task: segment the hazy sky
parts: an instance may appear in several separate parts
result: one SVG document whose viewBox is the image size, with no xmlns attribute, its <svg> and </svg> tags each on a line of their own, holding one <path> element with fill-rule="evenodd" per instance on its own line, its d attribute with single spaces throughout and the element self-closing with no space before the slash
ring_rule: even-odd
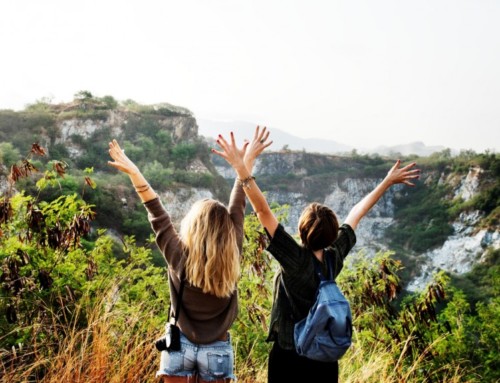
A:
<svg viewBox="0 0 500 383">
<path fill-rule="evenodd" d="M 119 100 L 131 99 L 146 104 L 165 102 L 191 109 L 197 118 L 247 121 L 286 131 L 298 136 L 330 139 L 359 148 L 423 141 L 427 145 L 442 145 L 449 148 L 500 151 L 500 0 L 392 0 L 304 0 L 300 1 L 286 0 L 97 0 L 78 1 L 70 0 L 4 0 L 0 4 L 0 109 L 20 109 L 45 97 L 57 102 L 69 102 L 79 90 L 88 90 L 98 97 L 110 95 Z"/>
</svg>

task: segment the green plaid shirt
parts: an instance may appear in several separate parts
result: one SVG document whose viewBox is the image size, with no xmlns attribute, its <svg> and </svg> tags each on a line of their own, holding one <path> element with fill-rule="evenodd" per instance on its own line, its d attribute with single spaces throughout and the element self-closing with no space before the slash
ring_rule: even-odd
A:
<svg viewBox="0 0 500 383">
<path fill-rule="evenodd" d="M 319 285 L 319 278 L 315 273 L 314 262 L 316 258 L 312 252 L 299 244 L 293 237 L 286 232 L 280 223 L 267 249 L 280 264 L 280 269 L 274 279 L 273 304 L 271 314 L 270 328 L 267 341 L 278 341 L 281 348 L 290 350 L 294 349 L 294 322 L 306 317 L 315 300 L 316 292 Z M 356 242 L 356 237 L 352 228 L 344 223 L 339 229 L 339 235 L 336 241 L 325 250 L 325 256 L 331 257 L 334 274 L 334 278 L 339 274 L 343 266 L 343 261 Z M 282 278 L 291 297 L 295 309 L 294 314 L 300 313 L 300 317 L 293 319 L 291 306 L 281 283 Z"/>
</svg>

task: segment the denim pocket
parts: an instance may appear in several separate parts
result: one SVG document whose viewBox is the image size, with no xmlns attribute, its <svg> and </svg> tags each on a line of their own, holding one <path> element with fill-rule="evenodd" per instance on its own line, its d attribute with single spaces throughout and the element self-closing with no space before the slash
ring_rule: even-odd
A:
<svg viewBox="0 0 500 383">
<path fill-rule="evenodd" d="M 232 377 L 233 367 L 231 361 L 230 355 L 227 353 L 208 353 L 207 358 L 208 356 L 208 369 L 207 373 L 211 376 L 217 378 Z"/>
<path fill-rule="evenodd" d="M 181 350 L 179 351 L 169 351 L 171 352 L 163 351 L 162 353 L 162 357 L 161 370 L 165 371 L 166 373 L 171 374 L 177 373 L 184 370 L 184 357 L 185 351 Z"/>
</svg>

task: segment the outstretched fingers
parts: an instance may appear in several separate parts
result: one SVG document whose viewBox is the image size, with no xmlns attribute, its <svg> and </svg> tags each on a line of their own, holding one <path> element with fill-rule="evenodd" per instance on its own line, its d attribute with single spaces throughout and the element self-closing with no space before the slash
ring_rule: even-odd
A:
<svg viewBox="0 0 500 383">
<path fill-rule="evenodd" d="M 109 143 L 109 153 L 112 158 L 116 160 L 116 159 L 124 157 L 124 151 L 120 146 L 116 140 L 117 139 L 112 139 L 114 140 Z"/>
<path fill-rule="evenodd" d="M 216 154 L 230 162 L 237 156 L 243 156 L 249 143 L 244 141 L 242 149 L 238 149 L 233 132 L 231 131 L 229 141 L 224 138 L 220 133 L 216 141 L 217 145 L 220 147 L 220 151 L 212 147 L 212 153 Z"/>
<path fill-rule="evenodd" d="M 128 174 L 137 174 L 138 170 L 135 164 L 128 157 L 115 139 L 113 139 L 109 144 L 109 154 L 113 161 L 108 161 L 108 165 L 109 165 L 119 170 Z"/>
<path fill-rule="evenodd" d="M 401 162 L 399 158 L 390 170 L 388 174 L 391 184 L 402 183 L 409 186 L 415 186 L 415 184 L 411 181 L 420 178 L 420 174 L 421 170 L 415 167 L 417 163 L 413 162 L 405 166 L 401 167 Z"/>
<path fill-rule="evenodd" d="M 223 150 L 218 150 L 214 148 L 211 149 L 211 152 L 220 156 L 226 159 L 227 158 L 226 153 L 226 152 L 224 149 L 224 144 L 226 143 L 222 142 L 222 138 L 223 139 L 221 135 L 219 135 L 219 137 L 216 141 L 217 145 Z"/>
<path fill-rule="evenodd" d="M 414 162 L 402 168 L 403 172 L 403 183 L 409 186 L 415 186 L 415 184 L 409 180 L 412 180 L 420 178 L 420 174 L 421 170 L 419 169 L 414 169 L 412 168 L 416 166 L 416 163 Z"/>
<path fill-rule="evenodd" d="M 255 131 L 254 138 L 252 143 L 254 147 L 257 152 L 257 156 L 259 154 L 273 143 L 273 141 L 268 141 L 270 135 L 270 131 L 265 127 L 261 128 L 260 126 L 257 126 Z"/>
<path fill-rule="evenodd" d="M 407 171 L 415 166 L 416 166 L 416 162 L 413 162 L 403 167 L 402 170 Z"/>
</svg>

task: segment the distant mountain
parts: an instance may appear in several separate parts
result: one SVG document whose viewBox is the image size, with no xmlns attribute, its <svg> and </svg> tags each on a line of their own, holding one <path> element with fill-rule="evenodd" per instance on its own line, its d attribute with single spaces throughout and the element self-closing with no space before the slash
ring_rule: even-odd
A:
<svg viewBox="0 0 500 383">
<path fill-rule="evenodd" d="M 413 143 L 391 146 L 379 146 L 367 152 L 373 153 L 377 153 L 381 155 L 387 155 L 395 153 L 399 153 L 403 155 L 408 155 L 415 154 L 419 156 L 425 157 L 430 155 L 436 152 L 441 152 L 446 148 L 443 146 L 427 146 L 422 142 L 413 142 Z"/>
<path fill-rule="evenodd" d="M 272 140 L 273 142 L 272 149 L 277 151 L 286 148 L 295 151 L 300 151 L 304 150 L 310 153 L 327 153 L 331 154 L 346 153 L 352 151 L 353 147 L 330 140 L 312 138 L 308 139 L 304 139 L 290 134 L 276 128 L 272 128 Z M 257 124 L 241 121 L 216 121 L 201 119 L 197 119 L 199 129 L 198 134 L 205 137 L 215 139 L 216 135 L 220 133 L 226 136 L 233 130 L 239 139 L 246 138 L 250 140 L 253 136 Z"/>
<path fill-rule="evenodd" d="M 342 154 L 351 152 L 355 148 L 335 141 L 326 139 L 314 138 L 305 139 L 290 134 L 276 128 L 272 128 L 273 150 L 289 149 L 295 151 L 305 151 L 309 153 Z M 239 139 L 245 138 L 251 139 L 254 133 L 256 124 L 242 121 L 218 121 L 203 119 L 197 119 L 198 128 L 198 134 L 207 138 L 215 140 L 217 134 L 220 133 L 226 136 L 233 130 Z M 402 155 L 417 155 L 423 157 L 429 156 L 433 153 L 443 151 L 445 146 L 427 146 L 422 142 L 414 142 L 410 143 L 392 146 L 381 146 L 373 148 L 356 148 L 357 151 L 360 155 L 365 153 L 372 154 L 389 155 L 398 153 Z"/>
</svg>

